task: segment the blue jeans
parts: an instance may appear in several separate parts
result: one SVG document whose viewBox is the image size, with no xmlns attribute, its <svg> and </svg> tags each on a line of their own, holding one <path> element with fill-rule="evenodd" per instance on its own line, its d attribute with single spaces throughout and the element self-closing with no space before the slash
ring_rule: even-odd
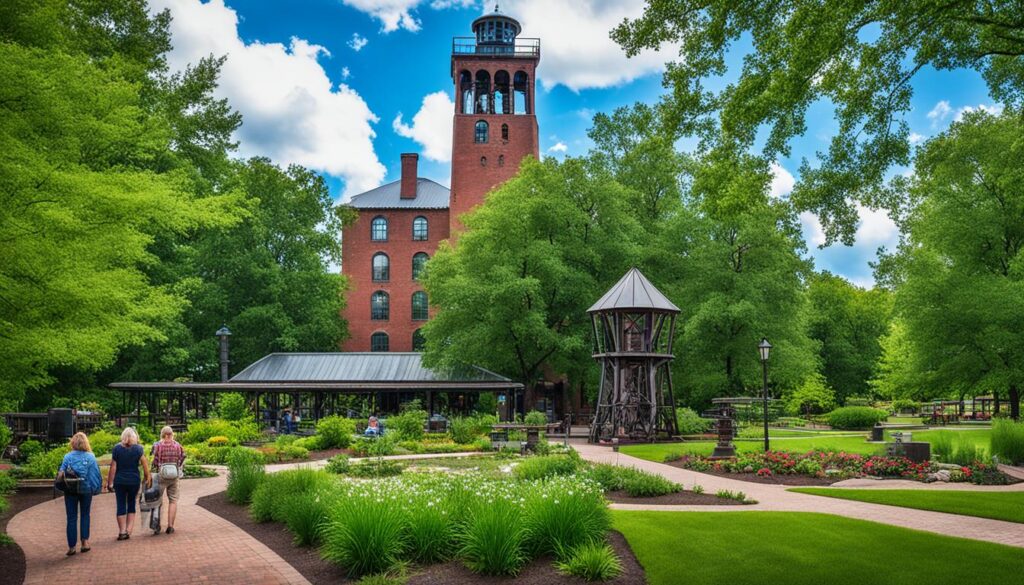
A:
<svg viewBox="0 0 1024 585">
<path fill-rule="evenodd" d="M 116 507 L 117 511 L 115 515 L 120 516 L 136 513 L 136 498 L 140 487 L 140 483 L 128 484 L 121 484 L 115 483 L 114 486 Z"/>
<path fill-rule="evenodd" d="M 69 548 L 73 548 L 77 544 L 79 529 L 79 515 L 80 517 L 80 531 L 82 540 L 88 540 L 90 536 L 90 514 L 92 494 L 81 494 L 73 495 L 65 494 L 65 504 L 67 520 L 67 539 Z"/>
</svg>

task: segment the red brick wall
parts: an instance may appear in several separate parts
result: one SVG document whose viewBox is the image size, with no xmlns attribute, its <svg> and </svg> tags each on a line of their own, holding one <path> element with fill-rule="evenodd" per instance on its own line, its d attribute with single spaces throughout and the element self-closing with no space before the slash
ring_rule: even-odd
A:
<svg viewBox="0 0 1024 585">
<path fill-rule="evenodd" d="M 523 156 L 531 155 L 539 159 L 539 142 L 535 103 L 535 76 L 536 60 L 522 59 L 503 59 L 462 56 L 452 59 L 452 72 L 456 96 L 456 114 L 454 118 L 450 213 L 452 232 L 461 229 L 458 217 L 483 202 L 487 193 L 516 174 Z M 519 115 L 509 114 L 462 114 L 462 97 L 458 82 L 459 73 L 464 70 L 470 71 L 475 80 L 476 71 L 485 70 L 489 72 L 493 84 L 495 73 L 502 70 L 507 71 L 511 81 L 519 70 L 528 74 L 527 98 L 530 114 Z M 489 141 L 480 145 L 475 142 L 475 124 L 479 119 L 489 123 Z M 509 140 L 502 140 L 501 124 L 509 125 Z M 487 165 L 481 164 L 485 156 Z"/>
<path fill-rule="evenodd" d="M 348 322 L 350 338 L 342 344 L 342 351 L 371 351 L 370 339 L 373 332 L 382 331 L 389 334 L 389 351 L 412 351 L 413 332 L 426 322 L 412 320 L 411 298 L 414 291 L 423 290 L 418 282 L 412 280 L 412 256 L 419 252 L 425 252 L 432 257 L 439 242 L 449 237 L 449 212 L 443 209 L 399 209 L 377 210 L 359 210 L 359 218 L 343 232 L 342 273 L 350 278 L 347 305 L 343 315 Z M 388 321 L 371 321 L 370 295 L 379 290 L 387 292 L 390 298 L 390 317 Z M 372 282 L 372 258 L 378 252 L 385 252 L 390 258 L 390 280 L 385 283 Z M 388 242 L 371 241 L 371 222 L 378 215 L 388 219 Z M 428 241 L 412 241 L 412 223 L 414 218 L 421 215 L 428 219 Z"/>
</svg>

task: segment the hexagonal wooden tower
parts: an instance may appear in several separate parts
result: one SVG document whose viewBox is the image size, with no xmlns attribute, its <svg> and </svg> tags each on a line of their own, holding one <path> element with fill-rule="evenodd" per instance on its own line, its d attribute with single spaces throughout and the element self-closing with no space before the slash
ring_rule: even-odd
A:
<svg viewBox="0 0 1024 585">
<path fill-rule="evenodd" d="M 632 268 L 599 300 L 587 311 L 591 315 L 595 344 L 593 357 L 601 364 L 601 379 L 595 414 L 590 432 L 590 442 L 608 441 L 614 438 L 633 441 L 653 441 L 660 434 L 671 436 L 677 434 L 675 406 L 669 365 L 673 358 L 672 345 L 676 315 L 681 311 L 670 301 L 636 268 Z"/>
</svg>

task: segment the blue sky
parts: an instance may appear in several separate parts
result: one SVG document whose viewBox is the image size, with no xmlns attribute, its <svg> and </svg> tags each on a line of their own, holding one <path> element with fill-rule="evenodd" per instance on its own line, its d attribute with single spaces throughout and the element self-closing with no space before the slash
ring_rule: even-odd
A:
<svg viewBox="0 0 1024 585">
<path fill-rule="evenodd" d="M 448 185 L 453 90 L 449 67 L 452 36 L 471 36 L 470 23 L 485 10 L 493 10 L 493 1 L 485 6 L 474 0 L 150 0 L 154 8 L 170 8 L 173 17 L 171 67 L 178 70 L 206 55 L 228 55 L 218 92 L 243 114 L 244 122 L 237 136 L 242 156 L 263 155 L 281 164 L 298 163 L 323 173 L 338 200 L 399 177 L 399 153 L 421 152 L 420 174 Z M 673 46 L 628 60 L 608 37 L 608 30 L 623 19 L 641 14 L 642 0 L 507 0 L 501 10 L 521 20 L 525 37 L 541 37 L 542 48 L 537 105 L 541 151 L 547 156 L 584 155 L 591 144 L 585 135 L 593 114 L 640 101 L 655 102 L 662 93 L 661 78 L 664 63 L 676 54 Z M 996 108 L 980 76 L 971 71 L 939 72 L 925 69 L 914 78 L 913 110 L 906 117 L 916 140 L 920 141 L 946 128 L 966 108 Z M 830 270 L 866 287 L 873 283 L 869 265 L 879 246 L 894 247 L 897 237 L 895 226 L 882 213 L 864 209 L 855 246 L 834 245 L 822 250 L 820 228 L 812 215 L 801 215 L 806 239 L 817 268 Z M 786 194 L 802 159 L 825 149 L 836 128 L 830 107 L 822 103 L 811 108 L 807 134 L 794 142 L 791 157 L 777 161 L 774 193 Z"/>
</svg>

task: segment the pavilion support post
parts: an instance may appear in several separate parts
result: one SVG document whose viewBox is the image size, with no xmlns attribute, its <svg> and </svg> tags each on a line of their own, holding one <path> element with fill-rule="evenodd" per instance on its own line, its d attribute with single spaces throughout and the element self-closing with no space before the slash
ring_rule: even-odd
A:
<svg viewBox="0 0 1024 585">
<path fill-rule="evenodd" d="M 427 390 L 426 395 L 426 404 L 428 412 L 428 415 L 432 416 L 434 413 L 434 406 L 433 393 Z"/>
</svg>

